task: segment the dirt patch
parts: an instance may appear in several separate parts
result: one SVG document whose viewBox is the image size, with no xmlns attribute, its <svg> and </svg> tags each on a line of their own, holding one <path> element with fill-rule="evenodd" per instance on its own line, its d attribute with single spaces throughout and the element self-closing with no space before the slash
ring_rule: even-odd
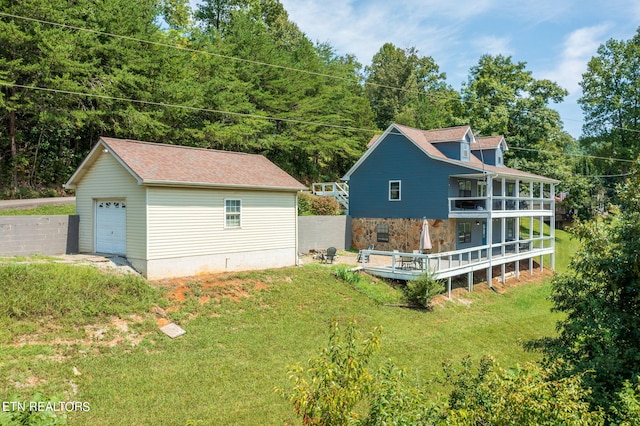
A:
<svg viewBox="0 0 640 426">
<path fill-rule="evenodd" d="M 36 333 L 16 336 L 11 346 L 18 347 L 29 345 L 71 346 L 104 347 L 127 346 L 132 347 L 138 345 L 148 333 L 139 333 L 131 329 L 131 325 L 142 322 L 146 319 L 141 315 L 136 315 L 125 318 L 113 317 L 107 322 L 89 325 L 86 325 L 80 328 L 83 332 L 83 337 L 79 338 L 61 338 L 57 337 L 52 339 L 48 338 L 45 334 Z M 51 356 L 40 356 L 48 359 L 59 360 L 63 359 L 58 354 Z M 49 333 L 57 328 L 53 323 L 45 328 Z"/>
</svg>

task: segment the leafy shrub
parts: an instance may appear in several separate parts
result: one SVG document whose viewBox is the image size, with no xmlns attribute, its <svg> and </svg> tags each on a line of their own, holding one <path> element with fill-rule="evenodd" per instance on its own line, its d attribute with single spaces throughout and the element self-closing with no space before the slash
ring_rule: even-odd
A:
<svg viewBox="0 0 640 426">
<path fill-rule="evenodd" d="M 289 374 L 294 382 L 293 392 L 288 396 L 294 407 L 296 414 L 301 417 L 304 425 L 326 425 L 339 426 L 353 424 L 358 416 L 354 411 L 356 405 L 365 400 L 371 388 L 374 379 L 368 368 L 372 356 L 379 347 L 380 328 L 376 328 L 362 342 L 354 320 L 350 322 L 343 329 L 337 321 L 332 321 L 328 347 L 323 349 L 319 356 L 309 359 L 307 368 L 298 365 L 289 367 Z"/>
<path fill-rule="evenodd" d="M 415 280 L 408 280 L 406 286 L 406 295 L 408 300 L 425 308 L 428 308 L 431 301 L 434 297 L 444 292 L 444 287 L 442 283 L 432 278 L 429 273 L 425 273 Z"/>
<path fill-rule="evenodd" d="M 458 365 L 444 364 L 444 374 L 436 379 L 449 391 L 446 396 L 429 401 L 432 387 L 407 380 L 404 370 L 397 367 L 390 361 L 375 370 L 370 369 L 371 357 L 379 347 L 380 328 L 376 328 L 363 341 L 353 320 L 343 328 L 334 320 L 328 346 L 318 356 L 311 359 L 307 368 L 299 366 L 289 367 L 290 378 L 294 381 L 294 388 L 289 398 L 304 425 L 367 425 L 411 425 L 444 424 L 458 426 L 497 425 L 603 425 L 603 412 L 591 410 L 584 397 L 589 391 L 585 390 L 580 375 L 564 379 L 554 379 L 549 372 L 534 364 L 510 370 L 501 369 L 494 360 L 488 357 L 482 358 L 476 367 L 468 356 Z M 637 419 L 638 403 L 636 391 L 629 386 L 621 416 L 629 426 Z"/>
<path fill-rule="evenodd" d="M 7 411 L 0 411 L 0 425 L 7 426 L 48 426 L 67 425 L 68 423 L 65 417 L 60 414 L 50 410 L 33 411 L 29 409 L 30 402 L 43 404 L 52 403 L 54 404 L 61 401 L 61 398 L 57 398 L 47 399 L 40 394 L 36 394 L 28 401 L 21 397 L 16 395 L 12 396 L 8 401 L 19 402 L 26 404 L 24 410 L 18 409 Z"/>
<path fill-rule="evenodd" d="M 585 393 L 590 392 L 584 388 L 580 375 L 558 380 L 552 379 L 549 373 L 536 364 L 529 364 L 522 368 L 507 370 L 500 368 L 490 357 L 482 357 L 476 370 L 469 357 L 462 360 L 461 369 L 445 363 L 443 383 L 452 387 L 448 400 L 447 410 L 442 412 L 446 419 L 446 424 L 456 425 L 599 425 L 603 424 L 603 412 L 591 410 L 588 402 L 584 400 Z"/>
<path fill-rule="evenodd" d="M 332 197 L 315 196 L 311 201 L 311 210 L 312 214 L 317 215 L 340 215 L 340 204 Z"/>
<path fill-rule="evenodd" d="M 635 385 L 628 381 L 625 382 L 622 390 L 618 394 L 618 400 L 614 410 L 616 417 L 618 417 L 614 423 L 623 426 L 640 425 L 640 376 L 636 381 Z"/>
<path fill-rule="evenodd" d="M 340 267 L 335 270 L 336 277 L 348 283 L 353 284 L 360 282 L 360 274 L 356 271 L 351 270 L 345 267 Z"/>
<path fill-rule="evenodd" d="M 298 215 L 303 216 L 308 215 L 312 215 L 312 201 L 315 196 L 313 194 L 306 192 L 302 192 L 298 194 Z"/>
</svg>

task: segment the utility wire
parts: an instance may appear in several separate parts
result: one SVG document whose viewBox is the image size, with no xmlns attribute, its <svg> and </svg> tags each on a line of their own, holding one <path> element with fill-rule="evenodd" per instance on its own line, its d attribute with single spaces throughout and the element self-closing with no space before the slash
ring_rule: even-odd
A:
<svg viewBox="0 0 640 426">
<path fill-rule="evenodd" d="M 176 49 L 192 53 L 198 53 L 230 60 L 264 66 L 311 75 L 327 78 L 334 79 L 360 84 L 358 79 L 339 76 L 279 65 L 253 60 L 245 59 L 227 55 L 165 43 L 153 41 L 102 31 L 87 28 L 27 17 L 19 15 L 0 12 L 0 16 L 34 22 L 57 27 L 86 32 L 132 41 L 158 46 Z M 480 102 L 473 100 L 469 100 L 463 101 L 461 97 L 455 96 L 449 96 L 443 93 L 427 93 L 423 91 L 404 88 L 371 82 L 366 82 L 367 85 L 410 93 L 414 93 L 434 99 L 441 99 L 445 101 L 454 101 L 459 100 L 463 103 L 476 104 Z M 519 111 L 528 111 L 523 108 Z"/>
<path fill-rule="evenodd" d="M 264 66 L 321 77 L 340 80 L 359 84 L 358 79 L 344 77 L 275 64 L 242 58 L 196 49 L 138 38 L 66 24 L 59 23 L 2 12 L 0 12 L 0 16 L 34 22 L 78 31 L 82 31 L 106 36 L 158 46 L 176 49 L 192 53 L 198 53 L 230 60 Z M 464 103 L 478 104 L 480 102 L 473 100 L 468 100 L 464 101 L 458 97 L 450 97 L 443 93 L 426 93 L 423 91 L 415 90 L 371 82 L 366 82 L 367 85 L 410 93 L 415 93 L 435 99 L 441 99 L 447 101 L 452 101 L 459 100 Z M 630 132 L 640 133 L 640 130 L 626 128 L 619 126 L 611 126 L 614 128 Z M 568 118 L 564 120 L 582 122 L 583 120 Z M 523 108 L 519 111 L 529 111 Z"/>
<path fill-rule="evenodd" d="M 325 123 L 315 122 L 296 119 L 275 117 L 263 115 L 247 113 L 233 112 L 208 108 L 197 107 L 142 100 L 110 96 L 109 95 L 95 94 L 58 89 L 54 89 L 28 85 L 8 83 L 0 81 L 0 86 L 15 87 L 25 89 L 73 95 L 127 102 L 164 107 L 175 108 L 197 111 L 239 116 L 266 120 L 287 122 L 299 124 L 313 125 L 355 131 L 360 131 L 374 133 L 379 133 L 378 130 L 369 129 Z"/>
<path fill-rule="evenodd" d="M 375 134 L 380 133 L 379 130 L 369 129 L 303 120 L 277 117 L 256 114 L 235 112 L 221 110 L 209 108 L 205 108 L 149 101 L 98 94 L 94 94 L 67 90 L 46 88 L 42 87 L 9 83 L 0 81 L 0 86 L 15 87 L 24 89 L 88 97 L 148 105 L 197 111 L 245 117 L 266 120 L 287 122 L 295 124 L 315 125 L 315 126 L 370 133 Z M 563 153 L 563 155 L 568 155 L 606 160 L 634 163 L 634 160 L 595 156 L 583 154 Z M 545 151 L 536 149 L 511 147 L 508 149 L 521 150 L 540 153 Z M 604 175 L 600 176 L 590 175 L 583 175 L 586 177 L 610 177 L 625 176 L 629 174 L 622 175 Z M 388 134 L 402 135 L 402 133 L 394 132 Z"/>
<path fill-rule="evenodd" d="M 0 16 L 44 24 L 78 31 L 82 31 L 152 45 L 180 50 L 192 53 L 199 53 L 211 56 L 257 65 L 265 66 L 322 77 L 358 83 L 357 79 L 350 78 L 317 72 L 231 56 L 154 41 L 76 26 L 0 12 Z M 372 133 L 379 133 L 375 130 L 360 128 L 286 118 L 282 118 L 246 113 L 233 112 L 207 108 L 203 108 L 125 98 L 56 89 L 45 88 L 41 87 L 6 83 L 0 82 L 0 85 L 36 90 L 113 100 L 158 106 L 193 110 L 207 112 L 294 123 L 313 125 L 356 131 L 362 131 Z M 583 154 L 562 153 L 568 155 L 605 160 L 627 162 L 635 162 L 631 160 L 595 156 Z M 373 86 L 408 92 L 413 92 L 413 90 L 392 86 L 367 82 Z M 438 93 L 427 93 L 414 91 L 428 97 L 446 99 L 446 95 Z M 510 147 L 510 149 L 538 152 L 543 151 L 525 148 Z M 613 127 L 631 132 L 640 132 L 640 130 L 631 129 L 615 126 Z M 478 101 L 468 100 L 462 102 L 473 103 L 478 103 Z M 448 100 L 455 100 L 459 98 L 452 97 Z"/>
<path fill-rule="evenodd" d="M 573 153 L 563 152 L 562 155 L 565 155 L 583 157 L 597 159 L 615 161 L 634 163 L 636 161 L 634 160 L 622 159 L 618 158 L 606 157 L 596 156 L 584 154 Z M 509 150 L 517 150 L 535 152 L 540 153 L 545 151 L 537 149 L 526 148 L 514 147 L 509 147 Z"/>
</svg>

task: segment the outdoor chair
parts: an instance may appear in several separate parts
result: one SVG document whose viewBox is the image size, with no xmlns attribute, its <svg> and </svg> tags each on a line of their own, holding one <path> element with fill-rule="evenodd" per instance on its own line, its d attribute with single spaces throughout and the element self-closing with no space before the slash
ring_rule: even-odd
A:
<svg viewBox="0 0 640 426">
<path fill-rule="evenodd" d="M 369 261 L 369 254 L 365 255 L 363 259 L 363 257 L 362 250 L 360 250 L 357 257 L 357 262 L 359 263 L 363 261 L 366 263 L 370 262 Z M 370 246 L 369 244 L 368 250 L 372 250 L 374 249 L 374 245 L 372 243 Z"/>
<path fill-rule="evenodd" d="M 322 255 L 322 263 L 333 263 L 334 259 L 336 256 L 337 249 L 334 247 L 330 247 L 326 250 L 328 251 Z"/>
</svg>

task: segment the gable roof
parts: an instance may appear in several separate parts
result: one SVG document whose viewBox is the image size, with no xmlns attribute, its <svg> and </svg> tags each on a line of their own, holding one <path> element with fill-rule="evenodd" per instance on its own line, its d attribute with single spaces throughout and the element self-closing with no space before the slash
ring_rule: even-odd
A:
<svg viewBox="0 0 640 426">
<path fill-rule="evenodd" d="M 505 140 L 503 136 L 487 136 L 485 137 L 476 137 L 475 139 L 476 143 L 471 145 L 471 150 L 492 149 L 497 149 L 502 143 L 504 146 L 504 150 L 509 150 Z"/>
<path fill-rule="evenodd" d="M 342 180 L 347 180 L 389 134 L 401 134 L 414 144 L 430 158 L 468 169 L 473 172 L 477 172 L 532 181 L 539 181 L 558 184 L 557 180 L 507 167 L 498 167 L 484 163 L 474 155 L 470 156 L 470 161 L 462 161 L 449 158 L 435 146 L 438 142 L 455 141 L 462 141 L 468 132 L 472 132 L 470 126 L 460 126 L 446 129 L 426 130 L 417 129 L 393 123 L 380 136 L 376 138 L 368 149 L 344 176 Z M 496 137 L 484 137 L 482 143 L 493 144 Z M 505 139 L 501 135 L 498 143 Z"/>
<path fill-rule="evenodd" d="M 125 139 L 102 137 L 64 187 L 73 188 L 102 153 L 108 152 L 136 179 L 139 185 L 227 187 L 251 189 L 265 189 L 295 191 L 306 189 L 306 187 L 270 161 L 265 156 L 260 155 L 154 143 Z"/>
</svg>

